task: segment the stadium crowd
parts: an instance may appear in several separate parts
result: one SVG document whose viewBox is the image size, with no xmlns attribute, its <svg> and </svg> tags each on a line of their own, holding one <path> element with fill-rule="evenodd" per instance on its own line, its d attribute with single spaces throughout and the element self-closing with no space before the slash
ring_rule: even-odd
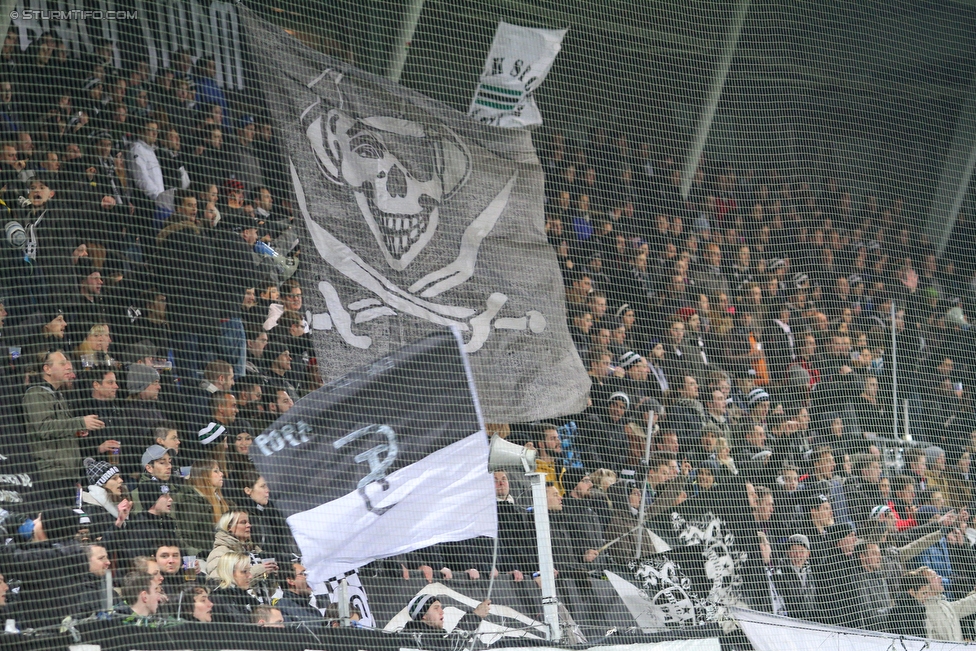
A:
<svg viewBox="0 0 976 651">
<path fill-rule="evenodd" d="M 743 601 L 754 608 L 827 623 L 951 639 L 974 637 L 967 616 L 976 613 L 976 534 L 970 530 L 972 433 L 973 337 L 967 321 L 975 259 L 965 256 L 970 226 L 961 220 L 947 254 L 939 261 L 898 198 L 855 197 L 830 179 L 815 187 L 777 173 L 703 161 L 685 198 L 675 161 L 597 130 L 584 146 L 555 133 L 541 147 L 546 175 L 546 229 L 563 273 L 571 334 L 593 382 L 587 411 L 551 422 L 492 425 L 503 436 L 537 449 L 539 469 L 549 475 L 548 501 L 559 592 L 578 619 L 603 607 L 590 579 L 609 567 L 625 567 L 660 543 L 678 547 L 671 514 L 716 514 L 734 531 Z M 0 615 L 21 631 L 112 609 L 128 624 L 159 628 L 179 619 L 262 624 L 335 618 L 336 609 L 313 598 L 292 535 L 247 454 L 254 436 L 321 383 L 302 305 L 302 290 L 280 258 L 300 256 L 278 147 L 260 97 L 222 91 L 211 60 L 180 52 L 154 77 L 143 60 L 116 69 L 112 43 L 98 41 L 91 56 L 73 60 L 53 33 L 42 34 L 22 53 L 11 30 L 0 52 L 0 347 L 0 408 L 3 544 L 1 554 Z M 379 563 L 372 569 L 393 576 L 475 580 L 497 573 L 526 586 L 539 579 L 533 526 L 521 477 L 495 473 L 500 529 L 497 560 L 487 540 L 439 545 Z M 892 326 L 897 350 L 898 395 L 909 399 L 913 445 L 898 459 L 882 455 L 894 438 Z M 416 620 L 443 618 L 431 599 L 410 606 Z M 106 595 L 108 569 L 124 578 Z"/>
</svg>

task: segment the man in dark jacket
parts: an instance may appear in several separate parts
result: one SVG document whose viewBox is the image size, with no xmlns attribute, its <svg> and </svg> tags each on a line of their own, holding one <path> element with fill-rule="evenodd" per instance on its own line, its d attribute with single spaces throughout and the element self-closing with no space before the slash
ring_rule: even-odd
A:
<svg viewBox="0 0 976 651">
<path fill-rule="evenodd" d="M 501 573 L 510 573 L 516 582 L 522 581 L 525 575 L 535 570 L 539 566 L 535 553 L 536 546 L 533 525 L 527 512 L 516 504 L 510 493 L 509 476 L 503 471 L 495 471 L 494 476 L 499 527 L 498 532 L 498 551 L 496 567 Z"/>
<path fill-rule="evenodd" d="M 124 425 L 123 405 L 116 398 L 119 387 L 114 369 L 110 367 L 100 367 L 86 371 L 82 376 L 81 390 L 87 394 L 79 400 L 73 411 L 76 416 L 93 414 L 105 423 L 105 427 L 96 435 L 92 434 L 79 440 L 81 458 L 96 457 L 114 452 L 120 448 Z"/>
<path fill-rule="evenodd" d="M 257 223 L 255 219 L 243 215 L 234 220 L 228 219 L 227 227 L 234 229 L 221 228 L 214 232 L 211 243 L 212 251 L 220 251 L 220 265 L 211 281 L 213 292 L 213 304 L 220 327 L 220 337 L 217 349 L 219 357 L 231 363 L 237 378 L 243 378 L 246 374 L 246 338 L 242 319 L 241 308 L 246 290 L 258 286 L 260 277 L 258 261 L 253 249 L 258 238 Z"/>
<path fill-rule="evenodd" d="M 174 463 L 171 455 L 175 452 L 157 444 L 147 447 L 141 458 L 144 471 L 140 476 L 137 486 L 132 492 L 133 514 L 140 513 L 159 497 L 161 491 L 160 486 L 167 485 L 166 493 L 175 493 L 180 487 L 182 483 L 173 471 Z M 148 504 L 143 504 L 143 497 L 147 497 Z"/>
<path fill-rule="evenodd" d="M 854 548 L 854 555 L 862 569 L 857 578 L 857 588 L 858 592 L 856 601 L 859 606 L 854 624 L 858 627 L 876 631 L 885 631 L 888 627 L 888 619 L 893 603 L 892 598 L 882 565 L 882 553 L 879 545 L 874 542 L 859 541 Z"/>
<path fill-rule="evenodd" d="M 322 620 L 322 615 L 318 609 L 310 605 L 311 591 L 307 583 L 305 567 L 298 563 L 286 563 L 281 565 L 281 575 L 286 585 L 281 598 L 274 604 L 282 613 L 286 622 L 293 622 L 315 620 Z"/>
<path fill-rule="evenodd" d="M 169 485 L 161 482 L 147 482 L 141 486 L 143 499 L 148 503 L 149 508 L 129 517 L 125 527 L 112 532 L 103 542 L 123 559 L 129 559 L 139 556 L 155 557 L 159 541 L 175 541 L 181 548 L 183 545 L 172 514 L 173 500 Z M 150 502 L 150 493 L 153 489 L 157 500 Z"/>
<path fill-rule="evenodd" d="M 806 535 L 793 533 L 787 540 L 788 545 L 787 552 L 788 562 L 780 565 L 773 574 L 773 582 L 786 610 L 787 616 L 799 619 L 813 619 L 817 608 L 816 591 L 809 562 L 810 552 L 810 542 Z"/>
<path fill-rule="evenodd" d="M 161 385 L 159 374 L 153 367 L 138 363 L 130 364 L 127 374 L 127 388 L 129 396 L 126 402 L 125 413 L 126 432 L 122 445 L 120 468 L 126 480 L 137 479 L 143 470 L 143 465 L 140 465 L 141 454 L 146 450 L 146 446 L 154 440 L 154 430 L 168 420 L 160 409 L 159 396 Z"/>
<path fill-rule="evenodd" d="M 853 554 L 857 539 L 852 525 L 842 523 L 828 526 L 818 541 L 814 543 L 813 566 L 816 586 L 829 586 L 829 590 L 818 590 L 818 611 L 814 619 L 825 624 L 840 626 L 855 626 L 857 622 L 857 578 L 861 573 Z"/>
<path fill-rule="evenodd" d="M 20 601 L 14 609 L 17 625 L 21 628 L 34 628 L 59 623 L 65 616 L 77 614 L 78 589 L 89 569 L 88 556 L 84 547 L 74 539 L 80 527 L 81 512 L 67 507 L 47 509 L 32 522 L 33 530 L 31 543 L 0 546 L 0 573 L 8 580 L 21 580 Z"/>
</svg>

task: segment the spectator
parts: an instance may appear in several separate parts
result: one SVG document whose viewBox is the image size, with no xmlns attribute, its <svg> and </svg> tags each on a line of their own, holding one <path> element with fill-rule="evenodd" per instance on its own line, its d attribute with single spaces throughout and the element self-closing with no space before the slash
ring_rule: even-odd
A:
<svg viewBox="0 0 976 651">
<path fill-rule="evenodd" d="M 233 171 L 233 177 L 244 184 L 245 190 L 253 192 L 264 184 L 261 166 L 255 150 L 252 146 L 255 137 L 256 127 L 253 116 L 245 115 L 238 120 L 235 140 L 229 148 L 228 158 L 234 162 Z"/>
<path fill-rule="evenodd" d="M 960 619 L 976 613 L 976 595 L 971 595 L 956 601 L 949 601 L 945 598 L 941 576 L 925 566 L 906 574 L 902 583 L 902 591 L 898 596 L 890 618 L 890 632 L 897 634 L 931 638 L 938 640 L 961 642 L 963 638 Z"/>
<path fill-rule="evenodd" d="M 212 616 L 214 621 L 220 623 L 250 623 L 252 610 L 261 604 L 248 592 L 251 584 L 251 561 L 248 555 L 230 552 L 221 556 L 216 566 L 214 575 L 219 586 L 210 594 L 213 605 Z"/>
<path fill-rule="evenodd" d="M 208 589 L 202 586 L 196 585 L 191 585 L 183 590 L 181 602 L 185 603 L 189 605 L 188 612 L 189 618 L 196 622 L 209 623 L 213 621 L 212 613 L 214 605 L 210 598 L 210 593 Z"/>
<path fill-rule="evenodd" d="M 854 548 L 854 555 L 859 562 L 861 571 L 858 577 L 857 587 L 858 593 L 857 597 L 858 611 L 856 621 L 856 627 L 882 632 L 889 628 L 888 616 L 893 605 L 891 594 L 882 566 L 882 557 L 879 545 L 873 542 L 859 541 Z"/>
<path fill-rule="evenodd" d="M 154 437 L 155 444 L 165 448 L 169 451 L 170 456 L 178 455 L 181 442 L 178 430 L 174 424 L 170 422 L 165 422 L 154 430 Z"/>
<path fill-rule="evenodd" d="M 82 432 L 85 437 L 89 432 L 103 429 L 106 424 L 93 414 L 72 418 L 62 389 L 71 388 L 71 382 L 74 377 L 71 364 L 60 349 L 43 355 L 40 361 L 39 382 L 31 386 L 24 395 L 23 404 L 27 433 L 37 470 L 37 483 L 34 489 L 46 500 L 57 501 L 70 500 L 82 469 L 77 433 Z"/>
<path fill-rule="evenodd" d="M 237 482 L 242 488 L 242 499 L 237 503 L 249 513 L 251 525 L 251 540 L 268 555 L 274 558 L 289 558 L 297 554 L 298 549 L 284 516 L 272 503 L 270 490 L 266 481 L 254 470 L 243 472 Z"/>
<path fill-rule="evenodd" d="M 133 513 L 140 513 L 145 509 L 141 499 L 143 494 L 149 495 L 151 500 L 155 500 L 160 493 L 159 486 L 166 485 L 170 487 L 167 492 L 175 492 L 179 487 L 179 482 L 174 480 L 173 471 L 172 450 L 155 443 L 147 448 L 140 459 L 143 466 L 143 472 L 140 476 L 137 485 L 132 494 L 133 508 Z"/>
<path fill-rule="evenodd" d="M 105 541 L 123 558 L 144 555 L 154 555 L 157 550 L 157 541 L 166 540 L 175 541 L 181 549 L 185 546 L 177 530 L 175 521 L 172 515 L 173 499 L 169 484 L 157 483 L 143 486 L 142 495 L 148 507 L 129 518 L 125 528 L 114 533 Z"/>
<path fill-rule="evenodd" d="M 121 403 L 117 398 L 118 384 L 115 372 L 112 367 L 99 367 L 83 372 L 81 389 L 83 396 L 73 410 L 76 417 L 91 413 L 106 425 L 96 434 L 90 434 L 79 441 L 80 452 L 86 457 L 109 454 L 117 457 L 121 444 L 120 440 L 123 436 L 124 412 Z"/>
<path fill-rule="evenodd" d="M 88 505 L 87 514 L 91 520 L 90 532 L 93 539 L 100 540 L 110 533 L 112 527 L 121 528 L 125 523 L 133 504 L 128 498 L 128 493 L 118 468 L 103 461 L 87 458 L 84 463 L 89 484 L 87 492 L 82 492 L 82 503 Z"/>
<path fill-rule="evenodd" d="M 254 608 L 251 614 L 251 623 L 265 627 L 284 628 L 284 619 L 282 613 L 278 608 L 264 604 L 261 604 Z"/>
<path fill-rule="evenodd" d="M 777 593 L 782 599 L 787 616 L 799 619 L 813 620 L 818 609 L 816 594 L 816 590 L 809 562 L 810 554 L 810 542 L 807 536 L 800 534 L 792 534 L 787 540 L 787 562 L 780 565 L 772 577 Z"/>
<path fill-rule="evenodd" d="M 198 386 L 181 387 L 181 391 L 186 397 L 187 424 L 189 429 L 199 428 L 200 424 L 207 422 L 211 416 L 211 404 L 214 395 L 219 392 L 229 392 L 233 389 L 235 381 L 235 374 L 232 366 L 224 360 L 216 359 L 208 363 L 203 371 L 203 379 Z"/>
<path fill-rule="evenodd" d="M 150 576 L 141 572 L 131 572 L 125 577 L 122 589 L 123 598 L 133 613 L 122 620 L 124 624 L 139 626 L 150 626 L 160 604 L 161 596 L 158 586 L 154 584 Z"/>
<path fill-rule="evenodd" d="M 114 593 L 111 606 L 107 602 L 105 583 L 105 577 L 111 566 L 107 550 L 102 545 L 87 545 L 86 549 L 88 561 L 88 571 L 78 586 L 78 606 L 76 612 L 80 614 L 90 615 L 94 613 L 108 612 L 115 608 L 115 602 Z"/>
<path fill-rule="evenodd" d="M 444 628 L 444 613 L 442 604 L 436 595 L 422 594 L 415 597 L 410 601 L 407 607 L 407 613 L 410 619 L 401 632 L 407 633 L 431 633 L 442 632 Z M 486 599 L 479 604 L 472 612 L 465 614 L 453 629 L 470 632 L 475 630 L 482 620 L 486 618 L 489 613 L 491 602 Z"/>
<path fill-rule="evenodd" d="M 146 448 L 146 444 L 152 440 L 155 429 L 167 421 L 160 408 L 159 399 L 161 384 L 159 373 L 154 367 L 143 364 L 136 363 L 130 364 L 127 374 L 127 385 L 128 397 L 125 410 L 126 433 L 122 441 L 120 467 L 126 479 L 137 480 L 145 464 L 140 464 L 141 454 Z"/>
<path fill-rule="evenodd" d="M 273 386 L 269 386 L 263 395 L 262 402 L 263 407 L 262 411 L 258 413 L 258 425 L 255 431 L 263 431 L 282 414 L 286 413 L 294 406 L 295 402 L 289 392 L 283 388 Z"/>
<path fill-rule="evenodd" d="M 197 440 L 186 446 L 190 457 L 195 461 L 211 456 L 221 462 L 225 462 L 229 441 L 233 441 L 240 432 L 248 432 L 252 429 L 251 425 L 242 419 L 238 419 L 237 400 L 233 394 L 225 391 L 214 393 L 211 399 L 211 420 L 197 432 Z"/>
<path fill-rule="evenodd" d="M 174 603 L 185 584 L 183 574 L 183 560 L 179 542 L 174 539 L 162 539 L 156 541 L 156 546 L 154 558 L 158 566 L 161 578 L 159 582 L 160 590 L 166 597 L 168 602 Z"/>
<path fill-rule="evenodd" d="M 212 549 L 214 540 L 213 533 L 214 527 L 222 516 L 232 508 L 223 497 L 222 490 L 224 475 L 216 461 L 205 459 L 193 463 L 189 478 L 175 498 L 177 528 L 187 545 L 187 550 L 191 555 L 202 556 Z"/>
<path fill-rule="evenodd" d="M 705 420 L 705 407 L 699 399 L 699 385 L 694 375 L 688 374 L 684 376 L 680 397 L 677 402 L 669 411 L 668 421 L 678 436 L 679 444 L 682 450 L 692 450 L 700 437 Z"/>
<path fill-rule="evenodd" d="M 306 579 L 307 573 L 305 568 L 300 562 L 285 564 L 281 569 L 281 575 L 285 582 L 282 597 L 275 603 L 287 622 L 313 621 L 322 619 L 322 615 L 318 609 L 310 605 L 311 592 Z"/>
<path fill-rule="evenodd" d="M 887 505 L 895 516 L 898 531 L 903 531 L 918 524 L 915 519 L 916 507 L 915 503 L 916 485 L 912 477 L 905 475 L 899 475 L 892 480 L 892 487 L 894 494 L 894 499 L 890 500 Z"/>
<path fill-rule="evenodd" d="M 163 177 L 163 172 L 155 151 L 155 145 L 159 131 L 158 123 L 152 120 L 145 119 L 138 128 L 138 137 L 130 144 L 126 157 L 126 167 L 127 175 L 139 192 L 133 196 L 137 207 L 135 231 L 138 236 L 145 236 L 147 245 L 149 236 L 153 231 L 152 225 L 157 202 L 166 189 Z"/>
<path fill-rule="evenodd" d="M 213 292 L 213 307 L 220 324 L 219 357 L 231 363 L 236 377 L 245 378 L 246 341 L 241 312 L 241 306 L 246 290 L 259 284 L 259 269 L 253 249 L 258 237 L 257 224 L 253 217 L 244 217 L 237 219 L 225 214 L 224 219 L 230 228 L 219 229 L 212 235 L 212 246 L 221 251 L 220 272 L 211 281 Z"/>
<path fill-rule="evenodd" d="M 268 574 L 277 572 L 277 563 L 270 561 L 261 562 L 262 549 L 251 540 L 251 527 L 249 514 L 245 511 L 232 510 L 222 515 L 217 524 L 215 538 L 206 565 L 208 576 L 212 579 L 217 579 L 217 570 L 220 557 L 226 554 L 235 553 L 248 556 L 251 560 L 250 574 L 252 581 L 261 580 Z"/>
</svg>

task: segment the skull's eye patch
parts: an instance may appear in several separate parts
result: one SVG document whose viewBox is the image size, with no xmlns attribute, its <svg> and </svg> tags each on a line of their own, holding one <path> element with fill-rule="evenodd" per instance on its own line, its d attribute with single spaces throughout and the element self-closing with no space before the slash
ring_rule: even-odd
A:
<svg viewBox="0 0 976 651">
<path fill-rule="evenodd" d="M 386 154 L 386 146 L 371 134 L 366 132 L 357 135 L 351 138 L 349 145 L 352 152 L 363 158 L 381 160 Z"/>
</svg>

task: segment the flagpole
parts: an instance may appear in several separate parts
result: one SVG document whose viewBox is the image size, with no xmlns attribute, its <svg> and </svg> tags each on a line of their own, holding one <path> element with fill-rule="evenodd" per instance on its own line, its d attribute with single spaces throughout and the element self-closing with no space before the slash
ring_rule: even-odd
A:
<svg viewBox="0 0 976 651">
<path fill-rule="evenodd" d="M 554 564 L 551 545 L 550 526 L 548 515 L 545 475 L 540 473 L 532 472 L 525 475 L 529 481 L 532 489 L 533 503 L 533 511 L 536 533 L 538 554 L 542 593 L 542 601 L 544 618 L 550 630 L 550 642 L 559 642 L 561 634 L 558 615 L 558 600 L 556 596 Z"/>
<path fill-rule="evenodd" d="M 644 477 L 642 482 L 641 499 L 638 517 L 638 526 L 636 548 L 636 557 L 638 560 L 641 556 L 643 527 L 646 505 L 646 489 L 647 483 L 646 479 L 649 466 L 649 460 L 651 449 L 655 413 L 652 408 L 649 413 L 648 420 L 644 455 L 642 462 Z"/>
</svg>

